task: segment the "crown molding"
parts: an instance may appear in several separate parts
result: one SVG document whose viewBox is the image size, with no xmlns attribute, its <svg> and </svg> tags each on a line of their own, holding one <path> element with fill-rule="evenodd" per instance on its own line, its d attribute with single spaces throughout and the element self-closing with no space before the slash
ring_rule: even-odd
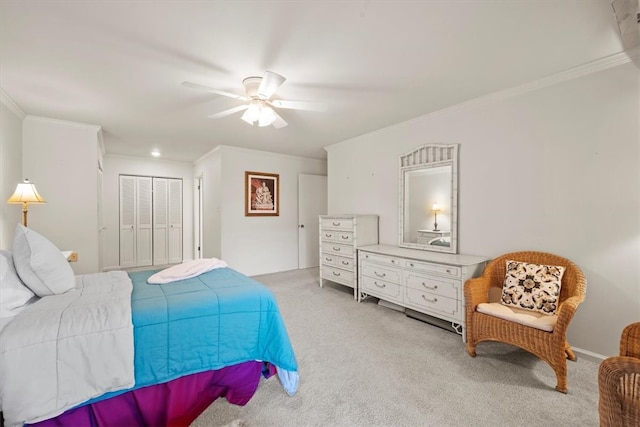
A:
<svg viewBox="0 0 640 427">
<path fill-rule="evenodd" d="M 26 117 L 26 114 L 14 100 L 0 87 L 0 102 L 6 106 L 23 121 Z"/>
<path fill-rule="evenodd" d="M 57 124 L 82 128 L 91 130 L 97 133 L 101 132 L 102 128 L 101 126 L 72 121 L 65 120 L 45 117 L 32 115 L 27 115 L 24 119 L 46 122 Z"/>
<path fill-rule="evenodd" d="M 411 120 L 421 119 L 434 117 L 443 114 L 461 110 L 473 106 L 481 105 L 518 96 L 530 92 L 602 71 L 636 61 L 640 56 L 640 46 L 628 51 L 624 51 L 604 57 L 558 73 L 517 86 L 499 91 L 448 107 Z"/>
</svg>

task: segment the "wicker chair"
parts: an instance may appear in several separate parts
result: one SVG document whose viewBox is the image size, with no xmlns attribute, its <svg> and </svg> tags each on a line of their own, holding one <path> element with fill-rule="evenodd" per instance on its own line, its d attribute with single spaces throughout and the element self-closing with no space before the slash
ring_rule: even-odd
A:
<svg viewBox="0 0 640 427">
<path fill-rule="evenodd" d="M 586 280 L 578 266 L 568 259 L 550 253 L 527 251 L 505 254 L 490 261 L 480 277 L 467 280 L 464 287 L 466 319 L 466 348 L 469 355 L 475 357 L 477 344 L 484 341 L 495 341 L 507 343 L 521 348 L 535 355 L 550 365 L 556 375 L 557 381 L 556 390 L 567 393 L 567 369 L 566 358 L 575 361 L 576 357 L 566 339 L 567 328 L 579 304 L 584 300 L 586 291 Z M 500 293 L 504 284 L 507 259 L 530 263 L 561 266 L 566 267 L 561 282 L 561 288 L 557 312 L 557 320 L 551 332 L 476 311 L 478 304 L 490 302 L 488 294 Z"/>
<path fill-rule="evenodd" d="M 605 359 L 600 365 L 598 374 L 600 427 L 621 427 L 640 426 L 640 322 L 628 325 L 622 332 L 620 342 L 620 355 Z"/>
</svg>

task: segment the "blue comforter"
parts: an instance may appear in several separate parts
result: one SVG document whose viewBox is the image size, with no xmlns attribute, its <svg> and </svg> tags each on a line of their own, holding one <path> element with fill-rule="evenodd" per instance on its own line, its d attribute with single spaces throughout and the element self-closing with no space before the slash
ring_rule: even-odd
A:
<svg viewBox="0 0 640 427">
<path fill-rule="evenodd" d="M 129 274 L 133 284 L 132 301 L 132 315 L 134 328 L 135 360 L 135 385 L 131 390 L 154 384 L 163 383 L 185 375 L 216 369 L 252 360 L 264 361 L 275 365 L 283 387 L 288 394 L 293 395 L 298 387 L 298 372 L 297 362 L 274 296 L 265 286 L 230 268 L 219 268 L 189 279 L 162 285 L 150 285 L 145 282 L 155 271 L 134 272 Z M 127 390 L 103 396 L 93 401 L 111 397 Z"/>
</svg>

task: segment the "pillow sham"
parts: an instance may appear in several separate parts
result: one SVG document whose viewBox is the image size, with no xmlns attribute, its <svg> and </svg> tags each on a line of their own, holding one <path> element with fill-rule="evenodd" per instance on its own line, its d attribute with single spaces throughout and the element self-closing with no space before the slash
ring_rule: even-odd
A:
<svg viewBox="0 0 640 427">
<path fill-rule="evenodd" d="M 15 233 L 13 245 L 13 254 L 15 267 L 19 277 L 30 290 L 40 297 L 49 295 L 60 294 L 75 288 L 76 284 L 74 273 L 61 251 L 51 242 L 43 236 L 33 230 L 18 224 Z"/>
<path fill-rule="evenodd" d="M 10 251 L 0 250 L 0 318 L 11 317 L 19 313 L 24 306 L 34 297 L 34 293 L 23 284 L 19 278 L 15 269 L 12 255 Z"/>
<path fill-rule="evenodd" d="M 548 315 L 556 315 L 561 286 L 561 280 L 565 270 L 562 266 L 543 265 L 510 260 L 506 260 L 506 274 L 502 290 L 501 301 L 504 305 L 537 312 Z"/>
</svg>

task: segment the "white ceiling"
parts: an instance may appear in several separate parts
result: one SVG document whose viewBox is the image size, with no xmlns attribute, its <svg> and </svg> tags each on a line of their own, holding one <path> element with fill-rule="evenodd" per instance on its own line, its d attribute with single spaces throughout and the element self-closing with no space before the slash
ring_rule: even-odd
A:
<svg viewBox="0 0 640 427">
<path fill-rule="evenodd" d="M 610 0 L 328 1 L 324 0 L 290 1 L 0 1 L 0 87 L 27 114 L 102 126 L 107 153 L 147 157 L 154 147 L 168 160 L 193 161 L 221 144 L 325 159 L 323 147 L 496 91 L 524 84 L 624 50 Z M 240 120 L 241 112 L 215 121 L 206 116 L 239 105 L 240 101 L 183 87 L 180 82 L 187 80 L 243 95 L 242 78 L 253 75 L 261 76 L 266 69 L 288 77 L 275 98 L 325 102 L 329 106 L 326 113 L 278 110 L 289 126 L 281 129 L 253 127 Z"/>
</svg>

